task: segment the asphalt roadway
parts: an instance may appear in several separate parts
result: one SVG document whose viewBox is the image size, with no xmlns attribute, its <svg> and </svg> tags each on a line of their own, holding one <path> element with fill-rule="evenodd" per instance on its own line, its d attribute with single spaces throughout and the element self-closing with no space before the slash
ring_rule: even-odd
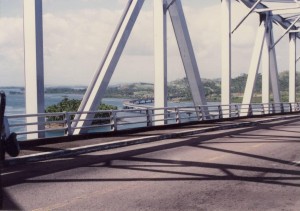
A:
<svg viewBox="0 0 300 211">
<path fill-rule="evenodd" d="M 2 175 L 3 195 L 4 193 L 3 208 L 9 210 L 174 210 L 300 210 L 300 118 L 285 120 L 262 124 L 258 126 L 217 131 L 173 139 L 169 139 L 156 142 L 97 152 L 66 158 L 27 164 L 23 166 L 13 166 L 6 169 Z"/>
</svg>

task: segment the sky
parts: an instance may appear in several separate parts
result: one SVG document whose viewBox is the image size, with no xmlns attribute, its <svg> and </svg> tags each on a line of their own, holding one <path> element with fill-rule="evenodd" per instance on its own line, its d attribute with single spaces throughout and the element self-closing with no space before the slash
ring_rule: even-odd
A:
<svg viewBox="0 0 300 211">
<path fill-rule="evenodd" d="M 127 2 L 126 0 L 43 0 L 44 62 L 45 85 L 50 86 L 75 85 L 88 86 L 101 61 Z M 200 73 L 202 78 L 221 78 L 221 15 L 220 0 L 182 0 L 182 2 Z M 146 0 L 142 9 L 111 80 L 110 84 L 137 82 L 154 82 L 153 31 L 153 0 Z M 0 86 L 24 86 L 24 59 L 23 36 L 23 0 L 0 0 Z M 232 36 L 232 77 L 248 72 L 254 42 L 258 25 L 258 15 L 252 14 Z M 168 81 L 185 77 L 184 71 L 170 20 L 168 19 L 167 43 L 168 49 Z M 276 48 L 281 50 L 277 52 L 279 71 L 288 70 L 288 37 L 285 37 Z M 232 23 L 233 27 L 239 22 L 249 9 L 234 1 L 232 11 Z M 275 25 L 275 40 L 283 33 L 282 29 Z"/>
</svg>

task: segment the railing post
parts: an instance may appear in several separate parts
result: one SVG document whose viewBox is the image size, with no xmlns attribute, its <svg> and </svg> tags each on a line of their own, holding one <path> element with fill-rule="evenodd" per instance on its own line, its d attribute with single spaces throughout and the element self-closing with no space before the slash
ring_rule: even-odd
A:
<svg viewBox="0 0 300 211">
<path fill-rule="evenodd" d="M 117 124 L 117 112 L 114 111 L 113 114 L 114 130 L 115 131 L 119 130 L 118 129 Z"/>
<path fill-rule="evenodd" d="M 249 104 L 249 109 L 248 116 L 253 116 L 253 113 L 252 104 Z"/>
<path fill-rule="evenodd" d="M 202 121 L 205 120 L 205 114 L 201 106 L 199 106 L 199 113 L 201 113 L 201 117 Z"/>
<path fill-rule="evenodd" d="M 115 130 L 114 129 L 114 123 L 113 112 L 112 111 L 108 114 L 110 114 L 110 121 L 111 131 Z"/>
<path fill-rule="evenodd" d="M 179 112 L 179 108 L 177 107 L 175 108 L 176 118 L 176 123 L 179 124 L 181 123 L 180 113 Z"/>
<path fill-rule="evenodd" d="M 219 115 L 219 119 L 222 119 L 223 118 L 223 114 L 221 105 L 219 105 L 218 108 Z M 229 116 L 230 118 L 230 115 Z"/>
<path fill-rule="evenodd" d="M 150 109 L 148 107 L 146 111 L 147 121 L 147 127 L 151 127 L 153 125 L 152 120 L 152 114 L 150 113 L 152 113 Z"/>
<path fill-rule="evenodd" d="M 235 105 L 235 113 L 237 117 L 241 117 L 240 116 L 238 105 Z"/>
<path fill-rule="evenodd" d="M 115 111 L 111 111 L 110 113 L 110 117 L 111 131 L 117 131 L 117 125 L 116 112 Z"/>
<path fill-rule="evenodd" d="M 261 110 L 262 108 L 261 114 L 264 115 L 265 115 L 265 108 L 264 104 L 261 104 Z"/>
<path fill-rule="evenodd" d="M 66 127 L 65 131 L 65 135 L 70 135 L 72 134 L 71 121 L 70 114 L 68 112 L 64 112 L 64 115 L 65 119 L 64 117 L 65 125 L 65 129 Z"/>
<path fill-rule="evenodd" d="M 272 102 L 272 112 L 273 114 L 276 113 L 275 106 L 274 102 L 273 104 Z"/>
<path fill-rule="evenodd" d="M 284 113 L 284 107 L 283 103 L 280 103 L 281 113 Z"/>
</svg>

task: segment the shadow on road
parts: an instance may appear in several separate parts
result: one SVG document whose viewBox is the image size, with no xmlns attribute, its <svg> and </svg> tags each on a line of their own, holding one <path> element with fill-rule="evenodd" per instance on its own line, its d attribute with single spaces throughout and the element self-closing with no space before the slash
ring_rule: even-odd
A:
<svg viewBox="0 0 300 211">
<path fill-rule="evenodd" d="M 0 207 L 1 211 L 2 209 L 7 210 L 22 210 L 21 206 L 19 206 L 19 204 L 15 202 L 15 201 L 11 195 L 6 192 L 6 191 L 2 189 L 1 191 L 2 193 L 3 200 Z"/>
<path fill-rule="evenodd" d="M 221 142 L 214 141 L 212 142 L 206 142 L 219 138 L 231 136 L 241 136 L 251 141 L 241 142 L 244 143 L 252 143 L 256 135 L 251 136 L 247 133 L 260 129 L 274 129 L 275 126 L 281 126 L 283 122 L 275 124 L 271 123 L 244 129 L 239 129 L 232 132 L 224 132 L 210 135 L 200 134 L 196 137 L 192 136 L 182 141 L 145 148 L 138 149 L 104 155 L 83 155 L 62 159 L 58 159 L 45 162 L 31 163 L 21 166 L 16 166 L 5 168 L 2 177 L 2 185 L 6 187 L 22 183 L 57 183 L 80 182 L 125 182 L 148 181 L 155 181 L 159 182 L 164 181 L 218 181 L 222 180 L 227 181 L 241 181 L 298 187 L 300 187 L 300 170 L 298 166 L 287 160 L 231 150 L 212 147 L 208 144 L 219 144 L 229 143 L 227 144 L 241 143 L 237 141 Z M 261 167 L 246 165 L 227 164 L 204 162 L 198 162 L 170 159 L 163 159 L 147 158 L 145 154 L 179 147 L 190 146 L 198 149 L 200 154 L 203 149 L 241 156 L 243 157 L 259 159 L 268 162 L 267 166 Z M 123 169 L 127 170 L 158 173 L 162 173 L 162 177 L 148 178 L 135 178 L 133 173 L 131 178 L 107 178 L 85 179 L 34 179 L 40 176 L 73 169 L 81 167 L 99 168 L 108 169 Z M 299 142 L 294 137 L 281 135 L 279 141 L 277 136 L 272 137 L 278 141 L 265 141 L 267 140 L 255 141 L 254 143 L 277 143 L 281 141 L 295 143 Z M 4 191 L 5 208 L 19 209 L 19 206 L 13 202 L 12 198 Z M 219 170 L 224 173 L 220 175 L 215 175 L 207 173 L 200 173 L 191 169 L 198 169 L 203 168 L 208 169 Z M 114 165 L 114 160 L 126 161 L 127 165 Z M 293 123 L 300 120 L 293 120 L 284 122 L 285 125 Z M 280 167 L 273 167 L 269 162 L 273 164 L 281 164 Z M 246 172 L 243 176 L 237 175 L 236 172 Z M 137 157 L 143 155 L 145 157 Z"/>
</svg>

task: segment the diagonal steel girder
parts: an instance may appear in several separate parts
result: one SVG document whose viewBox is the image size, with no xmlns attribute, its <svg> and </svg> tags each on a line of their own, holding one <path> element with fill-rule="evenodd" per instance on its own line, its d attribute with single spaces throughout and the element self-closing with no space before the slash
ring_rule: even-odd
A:
<svg viewBox="0 0 300 211">
<path fill-rule="evenodd" d="M 273 93 L 274 102 L 277 103 L 281 102 L 279 87 L 278 76 L 278 71 L 275 48 L 271 48 L 274 44 L 274 39 L 271 19 L 270 21 L 268 17 L 260 15 L 260 25 L 257 32 L 256 42 L 255 43 L 248 75 L 247 83 L 245 88 L 243 101 L 241 109 L 243 114 L 241 115 L 246 116 L 248 113 L 250 108 L 247 105 L 251 104 L 254 88 L 257 75 L 261 59 L 263 59 L 263 82 L 267 84 L 263 84 L 263 101 L 269 102 L 269 80 L 270 80 Z M 263 58 L 262 55 L 262 50 L 264 50 L 263 53 Z"/>
<path fill-rule="evenodd" d="M 266 26 L 265 28 L 266 23 L 266 19 L 261 19 L 259 28 L 258 29 L 255 43 L 254 47 L 251 61 L 248 73 L 247 83 L 245 88 L 242 106 L 243 115 L 247 115 L 246 111 L 248 111 L 248 105 L 251 103 L 255 84 L 256 79 L 261 59 L 261 56 L 264 42 L 265 38 Z"/>
<path fill-rule="evenodd" d="M 189 84 L 192 93 L 193 101 L 195 106 L 203 105 L 207 104 L 205 96 L 204 88 L 202 83 L 197 63 L 190 36 L 186 21 L 183 10 L 182 5 L 180 0 L 172 1 L 173 0 L 168 0 L 168 8 L 174 31 L 178 45 L 184 67 Z M 209 113 L 207 107 L 202 107 L 205 116 L 208 116 Z"/>
<path fill-rule="evenodd" d="M 73 134 L 79 134 L 83 132 L 83 128 L 91 124 L 91 122 L 87 120 L 91 118 L 95 115 L 87 113 L 88 112 L 96 110 L 102 99 L 105 93 L 107 87 L 115 69 L 124 49 L 140 11 L 145 0 L 129 0 L 123 15 L 109 46 L 102 62 L 99 68 L 96 72 L 84 96 L 78 111 L 80 113 L 75 116 L 72 126 L 74 129 Z"/>
</svg>

